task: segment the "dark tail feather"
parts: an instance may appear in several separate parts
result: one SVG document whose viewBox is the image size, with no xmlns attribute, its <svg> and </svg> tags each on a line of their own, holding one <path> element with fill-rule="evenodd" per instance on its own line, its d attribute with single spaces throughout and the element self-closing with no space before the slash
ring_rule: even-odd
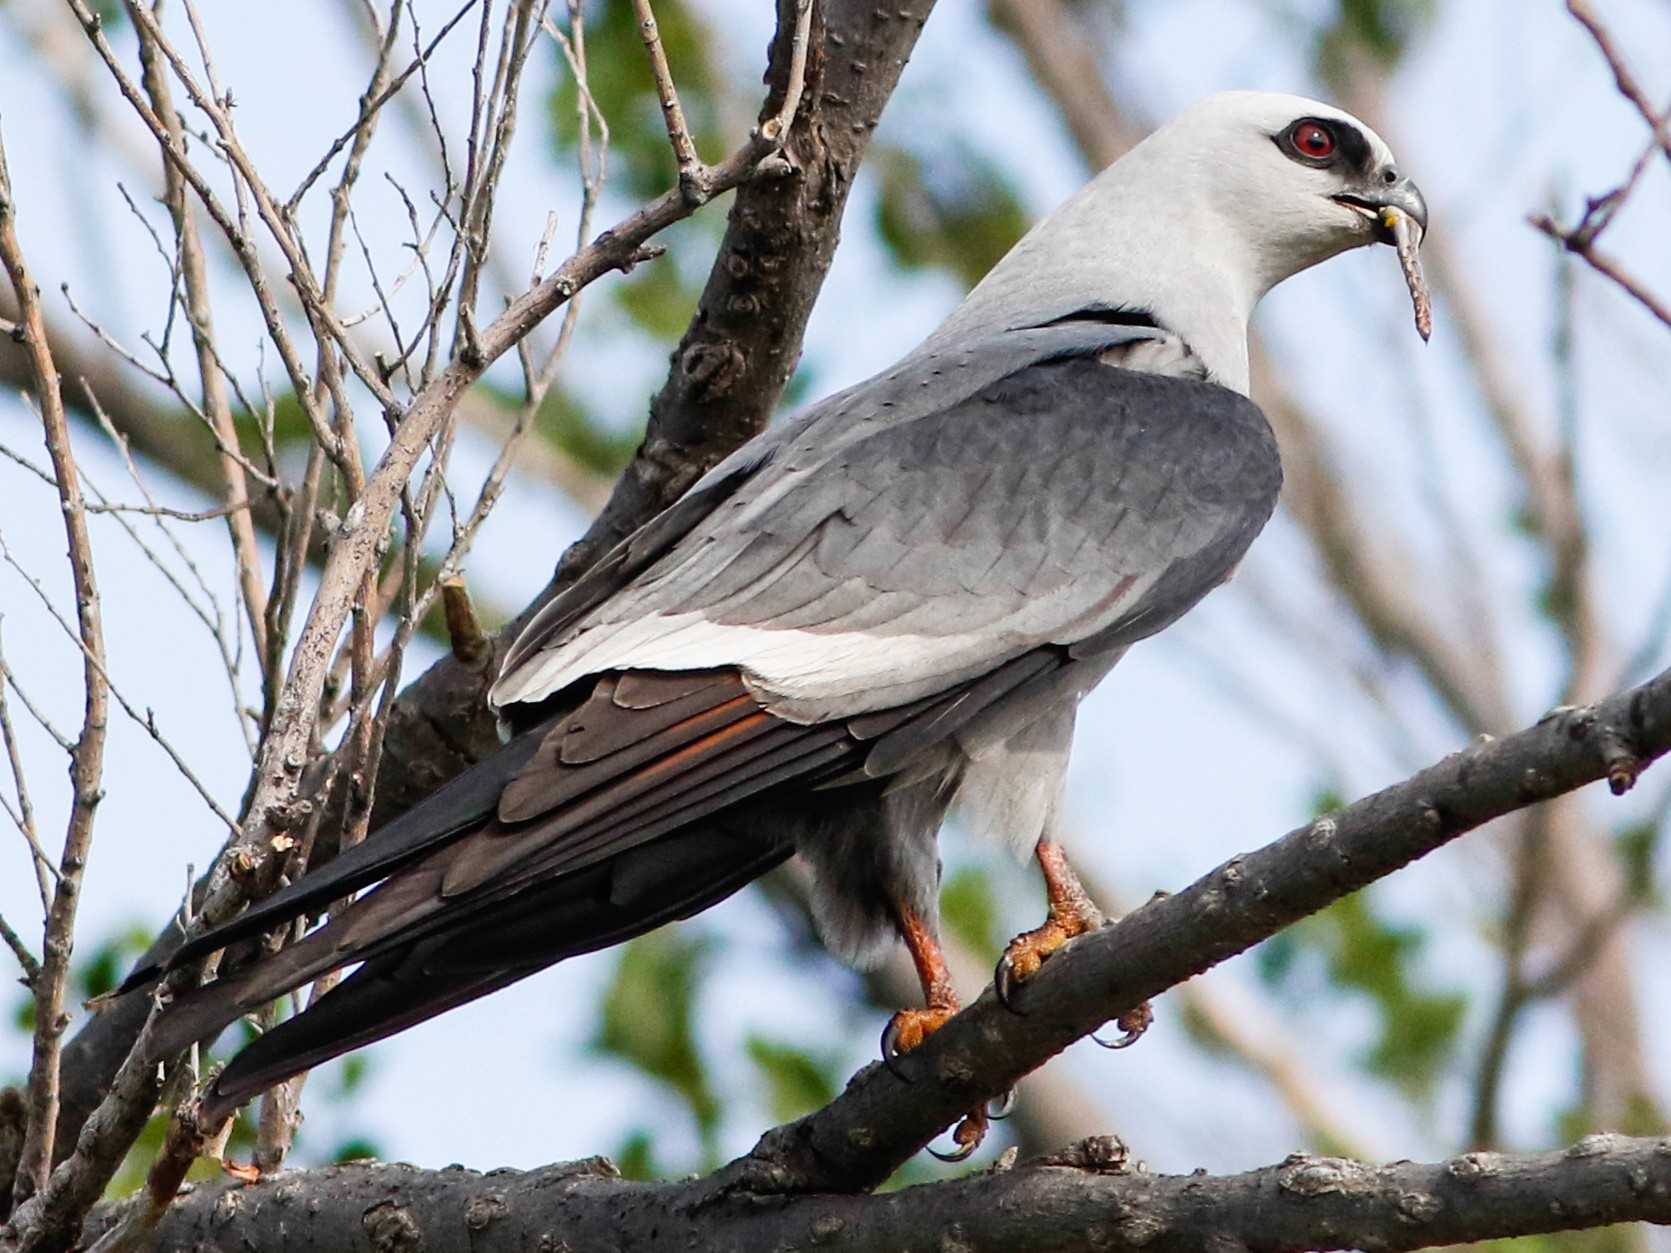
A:
<svg viewBox="0 0 1671 1253">
<path fill-rule="evenodd" d="M 301 1072 L 351 1050 L 373 1042 L 536 972 L 538 967 L 487 976 L 463 976 L 441 981 L 420 979 L 416 985 L 398 968 L 407 964 L 404 953 L 381 962 L 368 962 L 302 1013 L 277 1025 L 242 1050 L 204 1094 L 201 1117 L 205 1125 L 214 1125 L 260 1093 Z"/>
<path fill-rule="evenodd" d="M 117 990 L 118 996 L 148 986 L 167 973 L 239 940 L 254 937 L 393 874 L 446 841 L 472 830 L 491 817 L 503 788 L 532 757 L 550 723 L 549 718 L 456 777 L 412 809 L 381 828 L 362 843 L 216 929 L 183 944 L 164 961 L 135 969 Z"/>
<path fill-rule="evenodd" d="M 221 1118 L 268 1087 L 336 1056 L 375 1041 L 517 981 L 567 957 L 610 946 L 717 903 L 789 856 L 793 848 L 778 824 L 762 817 L 727 828 L 686 830 L 518 894 L 456 929 L 446 929 L 369 957 L 360 968 L 304 1012 L 275 1026 L 239 1053 L 204 1097 L 204 1121 Z M 207 995 L 214 1008 L 188 1005 L 183 1022 L 192 1029 L 220 1014 L 229 1023 L 242 1011 L 213 998 L 217 983 L 188 996 Z"/>
<path fill-rule="evenodd" d="M 249 1010 L 237 995 L 238 989 L 232 981 L 212 983 L 177 994 L 157 1018 L 147 1042 L 146 1053 L 147 1060 L 159 1063 L 170 1060 L 194 1044 L 210 1042 Z"/>
</svg>

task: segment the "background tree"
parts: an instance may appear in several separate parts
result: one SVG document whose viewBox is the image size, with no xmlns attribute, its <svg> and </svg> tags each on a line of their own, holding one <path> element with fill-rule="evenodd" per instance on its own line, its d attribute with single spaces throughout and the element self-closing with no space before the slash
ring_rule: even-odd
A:
<svg viewBox="0 0 1671 1253">
<path fill-rule="evenodd" d="M 648 1240 L 651 1228 L 709 1245 L 1065 1248 L 1175 1240 L 1401 1246 L 1666 1216 L 1671 1161 L 1653 1141 L 1582 1141 L 1582 1152 L 1374 1171 L 1314 1159 L 1193 1185 L 1129 1171 L 1108 1130 L 1166 1169 L 1240 1169 L 1294 1148 L 1400 1157 L 1555 1145 L 1595 1131 L 1661 1136 L 1667 1077 L 1649 1044 L 1662 1020 L 1664 784 L 1617 804 L 1563 794 L 1603 774 L 1621 788 L 1669 741 L 1666 686 L 1490 744 L 1558 705 L 1587 705 L 1664 667 L 1671 620 L 1671 534 L 1656 487 L 1671 461 L 1663 415 L 1667 68 L 1664 7 L 1445 3 L 1099 5 L 1009 0 L 928 15 L 928 7 L 656 5 L 647 48 L 643 6 L 336 4 L 271 14 L 18 0 L 1 8 L 0 113 L 11 173 L 0 193 L 2 371 L 20 399 L 1 414 L 6 814 L 0 917 L 22 976 L 15 1089 L 0 1096 L 0 1185 L 21 1247 L 65 1247 L 107 1189 L 84 1239 L 327 1243 Z M 123 1067 L 145 1006 L 78 1014 L 159 931 L 184 866 L 231 845 L 184 909 L 213 919 L 399 811 L 493 742 L 480 702 L 500 644 L 566 544 L 557 587 L 787 403 L 890 363 L 1043 210 L 1185 100 L 1230 84 L 1325 91 L 1385 133 L 1436 203 L 1426 261 L 1442 302 L 1437 348 L 1418 357 L 1381 257 L 1321 273 L 1275 298 L 1262 324 L 1255 391 L 1285 446 L 1286 511 L 1231 590 L 1131 660 L 1087 712 L 1076 798 L 1110 904 L 1172 889 L 1313 812 L 1334 814 L 1286 848 L 1143 912 L 1058 965 L 1026 1020 L 978 1008 L 905 1092 L 871 1072 L 834 1105 L 701 1183 L 628 1188 L 594 1166 L 488 1178 L 355 1168 L 162 1206 L 201 1143 L 175 1106 L 199 1071 Z M 792 871 L 716 914 L 579 963 L 314 1080 L 300 1139 L 294 1081 L 233 1134 L 261 1168 L 382 1152 L 477 1159 L 460 1110 L 557 1035 L 577 1054 L 548 1062 L 554 1105 L 480 1119 L 487 1165 L 605 1149 L 636 1179 L 714 1169 L 771 1124 L 825 1106 L 912 985 L 893 969 L 857 981 L 811 945 Z M 1327 904 L 1238 963 L 1164 997 L 1159 1028 L 1132 1054 L 1065 1058 L 1027 1078 L 995 1161 L 1033 1163 L 908 1195 L 743 1207 L 735 1194 L 940 1179 L 911 1155 L 937 1127 L 1123 1007 Z M 946 901 L 973 992 L 1003 937 L 1033 914 L 1021 872 L 952 835 Z M 1472 740 L 1475 749 L 1375 807 L 1334 810 Z M 439 1139 L 406 1149 L 452 1031 Z M 1366 893 L 1344 893 L 1494 814 L 1488 830 Z M 1250 880 L 1270 891 L 1227 916 L 1213 901 Z M 1329 832 L 1358 868 L 1318 876 Z M 738 185 L 728 219 L 705 202 Z M 1584 1238 L 1640 1245 L 1640 1228 Z"/>
</svg>

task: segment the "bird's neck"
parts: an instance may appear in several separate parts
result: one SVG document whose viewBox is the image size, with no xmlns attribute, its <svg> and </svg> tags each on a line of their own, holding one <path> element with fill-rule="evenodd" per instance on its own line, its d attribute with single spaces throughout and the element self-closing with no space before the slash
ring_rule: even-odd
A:
<svg viewBox="0 0 1671 1253">
<path fill-rule="evenodd" d="M 1248 261 L 1236 223 L 1204 196 L 1190 195 L 1190 178 L 1157 177 L 1139 148 L 1038 224 L 978 285 L 928 343 L 933 346 L 974 333 L 1044 323 L 1084 309 L 1120 307 L 1147 312 L 1161 327 L 1176 334 L 1206 367 L 1212 380 L 1246 395 L 1248 388 L 1247 324 L 1256 303 L 1281 276 L 1261 274 Z M 1158 203 L 1154 187 L 1171 187 L 1173 195 Z"/>
</svg>

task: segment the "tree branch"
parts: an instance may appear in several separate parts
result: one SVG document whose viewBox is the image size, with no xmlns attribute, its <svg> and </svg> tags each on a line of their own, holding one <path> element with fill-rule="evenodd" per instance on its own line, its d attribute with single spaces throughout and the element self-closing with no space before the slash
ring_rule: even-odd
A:
<svg viewBox="0 0 1671 1253">
<path fill-rule="evenodd" d="M 1260 1249 L 1261 1253 L 1356 1248 L 1380 1253 L 1632 1221 L 1671 1222 L 1671 1142 L 1596 1135 L 1562 1151 L 1523 1156 L 1476 1153 L 1429 1165 L 1407 1162 L 1375 1167 L 1337 1158 L 1296 1155 L 1278 1164 L 1234 1176 L 1152 1175 L 1130 1166 L 1118 1141 L 1100 1137 L 1021 1165 L 881 1195 L 811 1196 L 784 1207 L 742 1197 L 703 1207 L 698 1184 L 625 1183 L 601 1158 L 525 1172 L 421 1171 L 402 1165 L 345 1165 L 241 1186 L 231 1181 L 193 1187 L 161 1221 L 158 1251 L 237 1247 L 267 1253 L 423 1250 L 427 1253 L 520 1253 L 528 1248 L 660 1251 L 687 1250 L 695 1235 L 713 1253 L 767 1249 L 886 1250 L 904 1253 L 1056 1253 Z M 115 1205 L 94 1219 L 89 1235 L 118 1218 Z"/>
<path fill-rule="evenodd" d="M 19 335 L 30 356 L 43 431 L 63 515 L 76 610 L 75 638 L 83 653 L 83 709 L 81 730 L 70 751 L 71 807 L 50 905 L 46 912 L 41 964 L 31 984 L 34 1005 L 33 1058 L 25 1092 L 27 1120 L 14 1193 L 20 1197 L 45 1186 L 51 1166 L 60 1105 L 62 1038 L 69 1021 L 66 1007 L 76 920 L 84 871 L 92 844 L 94 817 L 102 795 L 102 773 L 109 695 L 104 669 L 105 652 L 101 605 L 79 471 L 72 448 L 57 366 L 51 354 L 37 287 L 26 262 L 16 228 L 16 207 L 4 150 L 0 146 L 0 259 L 20 311 Z"/>
<path fill-rule="evenodd" d="M 1590 707 L 1563 712 L 1502 740 L 1482 739 L 1408 779 L 1296 830 L 1257 852 L 1234 858 L 1173 897 L 1156 898 L 1119 921 L 1068 944 L 1023 988 L 1017 1015 L 988 994 L 891 1066 L 873 1065 L 856 1076 L 843 1094 L 823 1110 L 764 1136 L 751 1154 L 712 1176 L 714 1193 L 844 1191 L 875 1187 L 938 1133 L 980 1102 L 995 1098 L 1068 1045 L 1167 990 L 1494 818 L 1606 778 L 1616 793 L 1628 789 L 1644 766 L 1671 750 L 1671 670 L 1645 684 Z"/>
</svg>

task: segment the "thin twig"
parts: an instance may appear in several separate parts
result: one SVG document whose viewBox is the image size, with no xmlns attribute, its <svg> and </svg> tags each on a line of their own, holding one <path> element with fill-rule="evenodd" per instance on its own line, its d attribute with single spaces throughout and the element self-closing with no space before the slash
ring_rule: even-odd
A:
<svg viewBox="0 0 1671 1253">
<path fill-rule="evenodd" d="M 11 950 L 21 969 L 24 984 L 32 990 L 39 978 L 41 971 L 40 962 L 30 951 L 18 933 L 8 924 L 3 915 L 0 915 L 0 937 Z"/>
<path fill-rule="evenodd" d="M 228 393 L 226 375 L 213 348 L 214 330 L 206 261 L 183 174 L 164 152 L 162 164 L 166 190 L 164 199 L 174 224 L 184 305 L 196 350 L 204 414 L 223 449 L 237 448 L 239 441 Z M 232 542 L 238 586 L 259 664 L 266 664 L 268 650 L 265 637 L 267 592 L 262 579 L 261 560 L 254 525 L 249 513 L 249 485 L 240 459 L 224 451 L 220 457 L 228 532 Z M 184 148 L 185 131 L 172 102 L 163 55 L 144 25 L 136 23 L 142 67 L 142 81 L 161 124 L 167 128 L 175 146 Z"/>
<path fill-rule="evenodd" d="M 632 0 L 639 32 L 647 53 L 657 96 L 674 156 L 680 184 L 695 191 L 705 170 L 694 144 L 670 69 L 650 0 Z"/>
<path fill-rule="evenodd" d="M 6 811 L 29 848 L 44 919 L 50 910 L 51 892 L 48 879 L 56 880 L 57 870 L 41 844 L 16 732 L 11 719 L 7 690 L 17 690 L 27 709 L 68 754 L 73 748 L 35 710 L 26 694 L 17 689 L 15 677 L 6 660 L 3 644 L 0 644 L 0 741 L 5 748 L 17 802 L 16 812 L 8 805 Z"/>
<path fill-rule="evenodd" d="M 1610 33 L 1594 12 L 1587 0 L 1567 0 L 1567 8 L 1570 14 L 1586 28 L 1607 62 L 1619 92 L 1636 107 L 1655 135 L 1655 140 L 1667 157 L 1671 161 L 1671 111 L 1662 112 L 1656 109 L 1639 81 L 1626 63 L 1623 53 Z"/>
<path fill-rule="evenodd" d="M 145 730 L 169 758 L 179 774 L 199 795 L 209 810 L 234 833 L 238 830 L 238 824 L 216 799 L 158 727 L 153 712 L 148 709 L 142 714 L 125 696 L 109 675 L 103 656 L 96 653 L 78 634 L 75 627 L 53 601 L 38 579 L 22 566 L 0 532 L 0 560 L 11 566 L 31 589 L 67 638 L 80 648 L 85 663 L 98 678 L 106 692 L 131 721 Z"/>
<path fill-rule="evenodd" d="M 1528 219 L 1531 225 L 1579 257 L 1599 273 L 1608 278 L 1638 302 L 1667 328 L 1671 330 L 1671 305 L 1664 302 L 1615 258 L 1596 247 L 1579 228 L 1563 228 L 1549 214 L 1532 214 Z"/>
</svg>

